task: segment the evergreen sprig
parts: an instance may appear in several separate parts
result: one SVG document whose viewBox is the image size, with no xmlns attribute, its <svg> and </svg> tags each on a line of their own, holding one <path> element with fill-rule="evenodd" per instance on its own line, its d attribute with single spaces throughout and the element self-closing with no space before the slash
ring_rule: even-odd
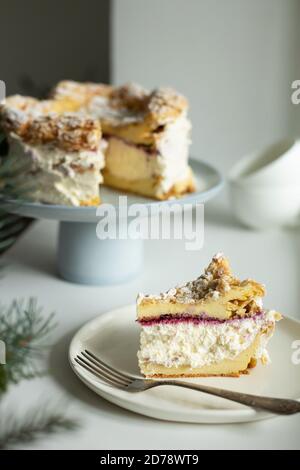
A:
<svg viewBox="0 0 300 470">
<path fill-rule="evenodd" d="M 42 308 L 38 306 L 36 299 L 31 298 L 26 302 L 19 300 L 14 300 L 8 307 L 4 306 L 0 306 L 0 338 L 5 342 L 6 348 L 6 364 L 0 367 L 0 395 L 5 391 L 10 383 L 17 383 L 22 379 L 30 379 L 39 376 L 44 373 L 37 365 L 36 359 L 40 357 L 43 351 L 42 342 L 53 329 L 55 325 L 53 321 L 54 314 L 52 313 L 45 319 L 42 314 Z"/>
<path fill-rule="evenodd" d="M 42 313 L 43 309 L 39 306 L 35 298 L 31 298 L 26 302 L 22 300 L 14 300 L 8 307 L 0 306 L 0 339 L 5 340 L 6 350 L 6 365 L 0 365 L 0 397 L 7 390 L 9 383 L 16 383 L 23 379 L 30 379 L 40 376 L 44 372 L 37 366 L 37 362 L 46 347 L 45 340 L 56 325 L 53 320 L 54 314 L 52 313 L 45 318 Z M 16 416 L 15 412 L 0 412 L 0 449 L 5 449 L 17 444 L 24 444 L 32 442 L 45 435 L 49 435 L 64 431 L 73 431 L 79 427 L 79 422 L 65 415 L 65 407 L 60 410 L 58 406 L 51 408 L 46 404 L 41 404 L 28 410 L 24 416 Z"/>
<path fill-rule="evenodd" d="M 16 418 L 15 413 L 1 415 L 0 426 L 1 431 L 0 440 L 0 449 L 6 449 L 14 445 L 22 443 L 23 444 L 30 443 L 45 435 L 49 435 L 64 431 L 73 431 L 78 429 L 79 425 L 78 421 L 65 416 L 64 412 L 50 408 L 46 405 L 33 408 L 22 417 Z"/>
</svg>

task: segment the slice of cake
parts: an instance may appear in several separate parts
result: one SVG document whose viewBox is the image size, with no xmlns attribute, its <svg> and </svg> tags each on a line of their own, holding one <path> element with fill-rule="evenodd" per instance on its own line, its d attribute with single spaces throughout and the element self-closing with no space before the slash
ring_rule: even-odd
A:
<svg viewBox="0 0 300 470">
<path fill-rule="evenodd" d="M 109 186 L 162 200 L 172 197 L 178 197 L 185 193 L 195 191 L 195 185 L 191 169 L 188 164 L 188 153 L 190 142 L 191 124 L 187 117 L 188 104 L 185 98 L 172 89 L 162 88 L 149 92 L 138 85 L 130 84 L 120 87 L 113 87 L 108 85 L 88 83 L 84 84 L 70 81 L 63 81 L 58 84 L 53 91 L 52 96 L 57 102 L 69 100 L 77 105 L 80 110 L 95 118 L 100 120 L 104 138 L 107 142 L 107 147 L 105 155 L 104 183 Z"/>
<path fill-rule="evenodd" d="M 142 329 L 138 358 L 141 372 L 148 377 L 213 376 L 237 376 L 255 366 L 259 358 L 264 365 L 270 361 L 266 348 L 267 343 L 274 331 L 276 321 L 280 320 L 281 315 L 275 311 L 262 309 L 262 298 L 266 292 L 262 285 L 250 279 L 241 281 L 232 275 L 228 261 L 221 253 L 214 257 L 202 276 L 195 280 L 156 296 L 139 294 L 137 300 L 137 319 Z"/>
<path fill-rule="evenodd" d="M 16 166 L 16 162 L 22 170 L 13 175 L 9 182 L 10 186 L 21 189 L 25 199 L 46 203 L 79 206 L 99 205 L 100 201 L 99 192 L 99 185 L 103 180 L 101 173 L 104 163 L 104 143 L 101 139 L 101 128 L 99 120 L 84 116 L 74 112 L 78 106 L 70 100 L 60 101 L 48 100 L 44 101 L 18 96 L 14 96 L 7 99 L 0 109 L 1 128 L 6 132 L 9 150 L 6 159 L 7 164 L 11 162 L 12 171 Z"/>
</svg>

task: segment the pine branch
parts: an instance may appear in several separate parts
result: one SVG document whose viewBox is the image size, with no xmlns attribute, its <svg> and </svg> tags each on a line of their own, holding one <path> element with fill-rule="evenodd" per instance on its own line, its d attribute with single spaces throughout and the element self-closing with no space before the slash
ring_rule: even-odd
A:
<svg viewBox="0 0 300 470">
<path fill-rule="evenodd" d="M 43 436 L 65 431 L 73 431 L 79 429 L 79 423 L 78 421 L 65 416 L 62 412 L 56 410 L 52 411 L 43 406 L 32 408 L 23 418 L 16 418 L 14 413 L 8 414 L 1 417 L 0 424 L 0 429 L 4 430 L 0 436 L 0 449 L 6 449 L 17 444 L 25 444 L 34 441 Z"/>
<path fill-rule="evenodd" d="M 17 383 L 22 379 L 29 379 L 43 375 L 45 372 L 38 368 L 36 359 L 40 358 L 45 348 L 42 342 L 57 325 L 53 322 L 54 313 L 43 319 L 42 308 L 38 306 L 36 299 L 31 298 L 26 302 L 19 300 L 14 300 L 8 307 L 0 306 L 0 338 L 5 342 L 6 348 L 6 364 L 0 367 L 0 395 L 6 390 L 9 383 Z"/>
<path fill-rule="evenodd" d="M 45 348 L 44 340 L 56 325 L 53 321 L 53 313 L 44 318 L 42 314 L 42 309 L 34 298 L 30 298 L 27 302 L 14 300 L 8 307 L 0 307 L 0 337 L 6 342 L 7 364 L 0 366 L 0 396 L 7 390 L 9 383 L 16 383 L 25 378 L 34 378 L 44 373 L 36 367 L 36 359 L 40 357 Z M 16 416 L 15 412 L 8 413 L 0 412 L 0 449 L 5 449 L 17 444 L 32 442 L 45 435 L 51 435 L 59 432 L 76 430 L 79 426 L 79 422 L 64 415 L 65 407 L 60 412 L 57 406 L 51 410 L 46 403 L 30 409 L 24 416 Z"/>
</svg>

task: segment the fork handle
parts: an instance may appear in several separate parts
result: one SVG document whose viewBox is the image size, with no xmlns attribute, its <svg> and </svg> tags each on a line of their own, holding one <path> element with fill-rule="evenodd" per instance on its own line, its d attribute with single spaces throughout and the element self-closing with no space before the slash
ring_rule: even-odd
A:
<svg viewBox="0 0 300 470">
<path fill-rule="evenodd" d="M 224 389 L 181 381 L 169 380 L 165 380 L 160 382 L 153 382 L 147 386 L 150 388 L 165 385 L 177 386 L 194 390 L 223 398 L 246 405 L 252 407 L 270 411 L 274 413 L 286 415 L 292 414 L 300 412 L 300 402 L 295 400 L 275 398 L 242 393 Z"/>
</svg>

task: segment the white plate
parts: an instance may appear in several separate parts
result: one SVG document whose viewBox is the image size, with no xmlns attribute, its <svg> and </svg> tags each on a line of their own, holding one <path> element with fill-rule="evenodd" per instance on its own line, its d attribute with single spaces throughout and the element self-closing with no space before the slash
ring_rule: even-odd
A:
<svg viewBox="0 0 300 470">
<path fill-rule="evenodd" d="M 197 191 L 186 195 L 178 199 L 172 199 L 165 201 L 156 201 L 152 199 L 120 191 L 103 186 L 101 189 L 101 194 L 102 202 L 112 204 L 118 211 L 119 203 L 119 196 L 127 195 L 127 203 L 129 207 L 132 204 L 142 204 L 147 206 L 156 207 L 163 205 L 182 204 L 191 203 L 189 204 L 203 203 L 215 196 L 223 188 L 223 179 L 219 172 L 212 166 L 206 163 L 191 159 L 190 164 L 194 172 L 197 187 Z M 28 202 L 12 201 L 5 201 L 4 206 L 7 212 L 11 212 L 25 216 L 36 218 L 52 219 L 54 220 L 78 222 L 98 222 L 99 218 L 96 214 L 96 207 L 79 207 Z"/>
<path fill-rule="evenodd" d="M 117 389 L 105 384 L 75 363 L 74 358 L 82 349 L 89 349 L 108 363 L 121 371 L 139 376 L 136 354 L 139 343 L 139 327 L 135 320 L 135 306 L 133 305 L 103 314 L 88 323 L 77 332 L 70 345 L 69 352 L 70 363 L 74 371 L 84 383 L 98 394 L 109 401 L 129 410 L 158 419 L 196 423 L 226 423 L 252 421 L 268 418 L 275 415 L 262 411 L 258 411 L 230 401 L 206 395 L 196 391 L 168 386 L 164 386 L 136 394 L 131 393 Z M 259 365 L 248 374 L 237 378 L 212 378 L 190 379 L 197 383 L 203 383 L 215 386 L 249 393 L 297 399 L 300 397 L 300 365 L 294 365 L 291 359 L 293 351 L 292 342 L 300 338 L 300 322 L 286 318 L 277 324 L 277 328 L 274 336 L 269 343 L 269 351 L 273 362 L 268 366 Z"/>
</svg>

